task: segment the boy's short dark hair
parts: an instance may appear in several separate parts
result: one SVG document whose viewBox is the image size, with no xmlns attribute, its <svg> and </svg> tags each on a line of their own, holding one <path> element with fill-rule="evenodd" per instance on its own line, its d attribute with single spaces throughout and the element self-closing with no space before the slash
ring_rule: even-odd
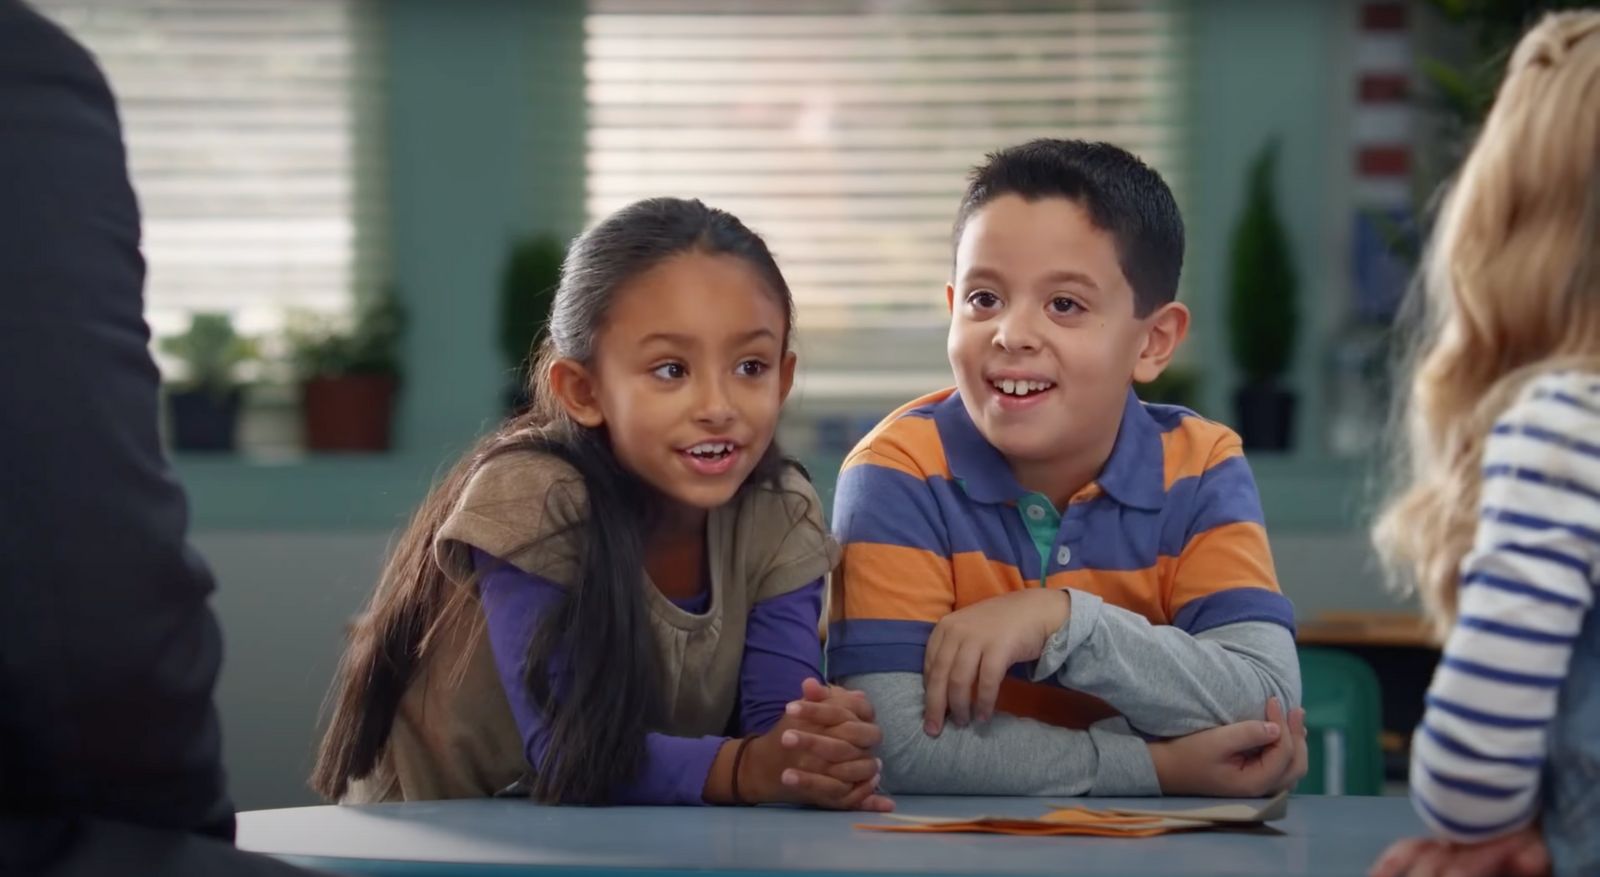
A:
<svg viewBox="0 0 1600 877">
<path fill-rule="evenodd" d="M 997 197 L 1013 193 L 1031 202 L 1046 197 L 1063 197 L 1084 206 L 1095 226 L 1112 235 L 1121 269 L 1134 291 L 1136 315 L 1145 316 L 1176 297 L 1184 250 L 1184 230 L 1181 216 L 1171 191 L 1157 173 L 1128 151 L 1104 142 L 1041 138 L 989 154 L 983 164 L 973 169 L 954 224 L 952 243 L 957 248 L 965 227 L 973 214 Z"/>
</svg>

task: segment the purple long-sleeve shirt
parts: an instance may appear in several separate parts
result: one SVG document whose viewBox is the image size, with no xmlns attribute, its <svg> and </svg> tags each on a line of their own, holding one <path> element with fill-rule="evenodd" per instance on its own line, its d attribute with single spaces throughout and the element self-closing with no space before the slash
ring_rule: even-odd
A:
<svg viewBox="0 0 1600 877">
<path fill-rule="evenodd" d="M 777 723 L 787 703 L 800 697 L 803 679 L 821 677 L 817 622 L 821 611 L 822 583 L 819 579 L 792 592 L 756 603 L 750 611 L 740 672 L 740 733 L 762 733 Z M 492 653 L 530 764 L 539 764 L 551 737 L 544 718 L 530 696 L 523 677 L 528 645 L 541 617 L 565 598 L 561 586 L 523 571 L 486 553 L 474 551 L 474 566 L 481 576 L 479 587 Z M 714 736 L 692 738 L 649 732 L 643 766 L 638 776 L 613 793 L 613 804 L 702 804 L 706 779 L 720 746 L 729 738 Z M 699 614 L 708 609 L 709 591 L 675 604 L 686 611 Z"/>
</svg>

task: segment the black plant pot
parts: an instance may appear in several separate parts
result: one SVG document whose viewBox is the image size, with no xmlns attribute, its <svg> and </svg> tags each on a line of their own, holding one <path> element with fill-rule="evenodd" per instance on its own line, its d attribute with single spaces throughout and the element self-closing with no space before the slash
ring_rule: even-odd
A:
<svg viewBox="0 0 1600 877">
<path fill-rule="evenodd" d="M 203 389 L 173 392 L 169 396 L 169 410 L 171 438 L 174 451 L 230 452 L 235 450 L 238 418 L 243 394 L 240 389 L 236 388 L 226 393 L 218 394 Z"/>
<path fill-rule="evenodd" d="M 1294 394 L 1270 383 L 1246 385 L 1237 391 L 1235 398 L 1237 420 L 1244 447 L 1248 450 L 1279 451 L 1289 450 L 1293 443 L 1293 425 L 1296 402 Z"/>
</svg>

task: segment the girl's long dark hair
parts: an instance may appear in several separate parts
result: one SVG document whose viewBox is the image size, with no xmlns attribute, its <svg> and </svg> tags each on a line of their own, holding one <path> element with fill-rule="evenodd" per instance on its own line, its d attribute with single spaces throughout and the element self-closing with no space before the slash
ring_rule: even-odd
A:
<svg viewBox="0 0 1600 877">
<path fill-rule="evenodd" d="M 650 488 L 619 463 L 603 430 L 584 428 L 568 417 L 547 386 L 549 365 L 561 357 L 588 363 L 614 296 L 627 283 L 670 257 L 693 251 L 744 259 L 784 310 L 786 350 L 794 312 L 789 288 L 763 240 L 730 214 L 693 200 L 654 198 L 625 207 L 574 241 L 566 257 L 546 336 L 533 369 L 534 405 L 479 442 L 430 492 L 394 549 L 367 609 L 354 627 L 330 695 L 332 715 L 311 780 L 312 788 L 331 801 L 344 796 L 351 781 L 370 775 L 381 755 L 400 702 L 434 634 L 462 605 L 470 589 L 451 581 L 433 557 L 436 537 L 474 473 L 495 457 L 514 452 L 539 452 L 562 459 L 580 474 L 587 497 L 587 514 L 581 524 L 582 582 L 543 623 L 530 642 L 525 682 L 549 724 L 551 737 L 541 764 L 533 765 L 532 795 L 545 802 L 604 803 L 616 787 L 636 775 L 642 763 L 645 735 L 662 720 L 661 679 L 643 591 L 644 537 L 657 504 Z M 746 484 L 776 485 L 785 461 L 774 443 L 761 458 Z M 556 686 L 550 684 L 553 669 L 561 671 Z"/>
</svg>

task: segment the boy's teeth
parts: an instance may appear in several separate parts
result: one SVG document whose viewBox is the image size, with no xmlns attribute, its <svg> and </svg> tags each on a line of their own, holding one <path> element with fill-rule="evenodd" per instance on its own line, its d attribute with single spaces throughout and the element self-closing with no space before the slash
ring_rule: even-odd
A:
<svg viewBox="0 0 1600 877">
<path fill-rule="evenodd" d="M 1024 380 L 1004 379 L 991 383 L 1004 394 L 1020 396 L 1049 389 L 1054 385 L 1047 382 Z"/>
<path fill-rule="evenodd" d="M 731 443 L 702 443 L 689 448 L 688 452 L 695 455 L 706 456 L 720 455 L 731 451 L 732 447 Z"/>
</svg>

